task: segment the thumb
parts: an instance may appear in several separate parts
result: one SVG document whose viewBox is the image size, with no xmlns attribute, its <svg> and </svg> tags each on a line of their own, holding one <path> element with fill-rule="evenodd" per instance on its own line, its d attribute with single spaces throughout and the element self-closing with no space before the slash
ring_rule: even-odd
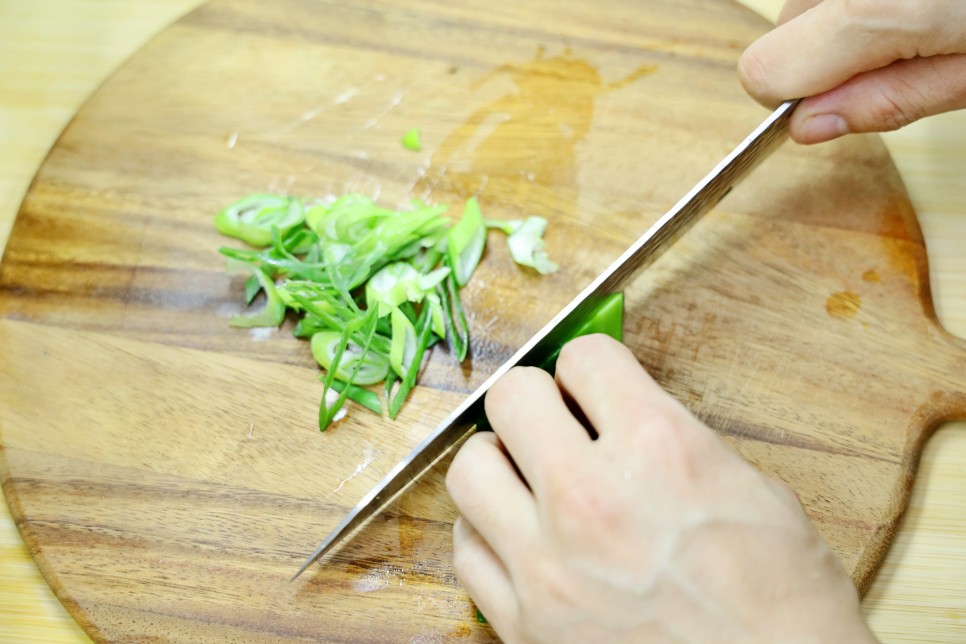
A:
<svg viewBox="0 0 966 644">
<path fill-rule="evenodd" d="M 803 100 L 794 113 L 790 125 L 790 135 L 799 143 L 817 143 L 833 139 L 848 133 L 877 132 L 895 130 L 922 118 L 944 112 L 966 107 L 966 53 L 896 61 L 883 68 L 860 74 L 831 90 Z"/>
</svg>

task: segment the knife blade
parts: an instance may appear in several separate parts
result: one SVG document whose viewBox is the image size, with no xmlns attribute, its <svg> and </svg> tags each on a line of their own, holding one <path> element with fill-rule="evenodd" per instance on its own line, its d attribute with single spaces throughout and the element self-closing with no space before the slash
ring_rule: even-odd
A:
<svg viewBox="0 0 966 644">
<path fill-rule="evenodd" d="M 297 578 L 313 563 L 351 536 L 369 519 L 386 507 L 414 481 L 470 433 L 485 419 L 483 408 L 484 396 L 494 383 L 515 366 L 542 365 L 609 294 L 617 292 L 624 283 L 668 248 L 703 215 L 713 208 L 754 167 L 780 145 L 786 139 L 789 119 L 798 101 L 793 99 L 782 104 L 773 112 L 727 156 L 617 259 L 470 395 L 374 487 L 348 514 L 304 562 L 292 579 Z"/>
</svg>

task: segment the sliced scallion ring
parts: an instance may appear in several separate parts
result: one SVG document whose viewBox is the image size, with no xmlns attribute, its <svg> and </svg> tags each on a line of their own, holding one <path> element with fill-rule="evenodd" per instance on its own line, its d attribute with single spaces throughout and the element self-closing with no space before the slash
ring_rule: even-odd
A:
<svg viewBox="0 0 966 644">
<path fill-rule="evenodd" d="M 218 213 L 215 218 L 215 227 L 223 234 L 237 238 L 253 246 L 264 247 L 271 244 L 273 230 L 284 233 L 304 222 L 304 212 L 302 204 L 299 200 L 286 196 L 266 194 L 253 194 L 230 205 Z"/>
<path fill-rule="evenodd" d="M 558 271 L 558 265 L 550 260 L 545 248 L 545 243 L 542 237 L 547 227 L 547 221 L 540 217 L 530 216 L 506 239 L 508 244 L 511 255 L 516 263 L 533 268 L 543 275 Z"/>
<path fill-rule="evenodd" d="M 278 327 L 284 319 L 286 307 L 276 290 L 274 282 L 260 268 L 252 267 L 253 275 L 267 299 L 264 306 L 258 313 L 232 316 L 229 320 L 229 325 L 242 328 L 259 327 Z"/>
<path fill-rule="evenodd" d="M 447 252 L 457 283 L 461 288 L 466 284 L 481 259 L 485 245 L 486 229 L 477 199 L 473 197 L 467 201 L 462 217 L 459 222 L 449 231 Z"/>
<path fill-rule="evenodd" d="M 425 352 L 441 339 L 447 341 L 455 357 L 461 362 L 469 351 L 469 329 L 460 293 L 482 258 L 488 227 L 500 227 L 511 239 L 513 258 L 546 273 L 551 265 L 543 248 L 542 235 L 545 223 L 527 221 L 485 222 L 476 198 L 469 199 L 457 223 L 444 215 L 448 207 L 413 201 L 407 210 L 380 207 L 368 196 L 353 193 L 304 206 L 303 201 L 286 196 L 254 194 L 227 207 L 214 218 L 220 232 L 240 239 L 256 248 L 220 248 L 232 266 L 252 271 L 245 288 L 246 303 L 265 293 L 266 306 L 254 314 L 231 317 L 234 326 L 279 326 L 290 309 L 295 315 L 294 335 L 310 339 L 311 351 L 323 370 L 323 399 L 319 411 L 320 430 L 336 419 L 347 397 L 378 412 L 381 408 L 378 396 L 363 387 L 385 381 L 387 413 L 394 419 L 416 381 Z"/>
<path fill-rule="evenodd" d="M 417 336 L 416 329 L 411 320 L 398 307 L 392 309 L 390 316 L 392 332 L 392 342 L 389 357 L 390 364 L 394 371 L 401 377 L 405 377 L 410 368 L 417 351 Z"/>
<path fill-rule="evenodd" d="M 351 383 L 358 385 L 372 385 L 385 380 L 389 366 L 388 356 L 371 350 L 363 355 L 363 348 L 351 340 L 346 346 L 335 372 L 335 378 L 344 382 L 350 382 L 350 376 L 361 359 L 361 364 Z M 332 331 L 324 331 L 313 334 L 310 343 L 312 353 L 318 364 L 327 370 L 331 367 L 340 343 L 341 333 Z"/>
<path fill-rule="evenodd" d="M 413 128 L 409 130 L 402 136 L 401 141 L 402 146 L 407 149 L 413 151 L 420 151 L 422 148 L 420 133 L 419 128 Z"/>
</svg>

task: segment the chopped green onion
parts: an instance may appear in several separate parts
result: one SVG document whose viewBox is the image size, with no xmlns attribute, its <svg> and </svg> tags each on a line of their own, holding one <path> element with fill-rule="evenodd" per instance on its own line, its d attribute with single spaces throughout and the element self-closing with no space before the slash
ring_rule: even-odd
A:
<svg viewBox="0 0 966 644">
<path fill-rule="evenodd" d="M 385 382 L 385 396 L 387 404 L 391 401 L 394 387 L 399 380 L 399 377 L 394 370 L 390 369 Z"/>
<path fill-rule="evenodd" d="M 262 287 L 257 275 L 253 272 L 246 281 L 245 286 L 245 302 L 247 306 L 251 305 L 257 295 L 262 291 Z M 246 267 L 251 271 L 251 266 Z"/>
<path fill-rule="evenodd" d="M 450 229 L 448 236 L 448 254 L 451 266 L 455 274 L 457 284 L 461 287 L 466 284 L 481 259 L 485 243 L 486 230 L 477 199 L 473 197 L 467 201 L 462 217 L 458 223 Z"/>
<path fill-rule="evenodd" d="M 428 273 L 422 274 L 408 262 L 397 262 L 385 266 L 372 276 L 366 284 L 366 302 L 368 307 L 379 306 L 379 317 L 387 316 L 392 309 L 406 302 L 418 303 L 450 273 L 449 267 L 442 267 Z"/>
<path fill-rule="evenodd" d="M 415 326 L 418 331 L 415 352 L 401 381 L 398 389 L 390 401 L 388 411 L 390 418 L 395 419 L 403 403 L 414 386 L 426 349 L 433 344 L 431 325 L 428 313 L 428 309 L 424 308 Z"/>
<path fill-rule="evenodd" d="M 405 133 L 402 138 L 401 141 L 402 146 L 407 149 L 413 151 L 420 151 L 422 148 L 419 128 L 412 128 Z"/>
<path fill-rule="evenodd" d="M 330 201 L 304 203 L 289 196 L 254 194 L 226 207 L 214 218 L 217 229 L 226 235 L 240 239 L 254 248 L 220 248 L 230 265 L 252 272 L 245 284 L 245 301 L 250 305 L 260 292 L 265 294 L 266 306 L 255 314 L 232 317 L 230 323 L 235 326 L 279 326 L 290 309 L 295 315 L 294 336 L 308 338 L 312 354 L 323 370 L 323 397 L 319 410 L 320 430 L 329 426 L 348 398 L 381 414 L 380 396 L 363 387 L 385 381 L 386 408 L 394 419 L 415 384 L 425 352 L 442 339 L 461 362 L 469 351 L 469 330 L 460 294 L 484 253 L 487 226 L 475 197 L 468 200 L 457 223 L 445 216 L 446 206 L 413 201 L 409 208 L 396 210 L 378 206 L 367 196 L 351 193 Z M 496 222 L 511 238 L 525 227 L 526 222 Z M 540 244 L 534 244 L 527 256 L 535 265 L 539 262 Z M 539 239 L 543 229 L 527 233 Z"/>
<path fill-rule="evenodd" d="M 437 287 L 437 294 L 440 299 L 444 317 L 444 324 L 446 328 L 446 337 L 452 353 L 456 356 L 458 361 L 462 362 L 467 356 L 469 345 L 469 334 L 468 325 L 462 305 L 458 287 L 454 275 L 450 274 L 443 283 Z"/>
<path fill-rule="evenodd" d="M 359 376 L 364 360 L 368 355 L 375 332 L 377 318 L 374 311 L 369 311 L 364 318 L 358 318 L 347 324 L 343 330 L 338 349 L 333 361 L 334 365 L 340 364 L 344 349 L 348 344 L 348 338 L 361 327 L 365 327 L 365 339 L 361 348 L 361 354 L 346 382 L 359 382 Z M 328 401 L 328 394 L 335 378 L 337 367 L 333 366 L 323 379 L 324 386 L 319 415 L 319 425 L 320 431 L 324 431 L 333 420 L 335 420 L 348 395 L 348 389 L 341 391 L 334 402 L 330 405 Z"/>
<path fill-rule="evenodd" d="M 265 194 L 255 194 L 235 202 L 218 213 L 215 218 L 215 227 L 223 234 L 240 239 L 253 246 L 260 247 L 268 246 L 272 241 L 272 230 L 285 232 L 301 224 L 304 219 L 303 205 L 299 200 L 284 196 Z"/>
<path fill-rule="evenodd" d="M 366 285 L 366 302 L 368 307 L 379 306 L 379 318 L 387 315 L 395 308 L 407 301 L 418 302 L 422 300 L 423 292 L 418 285 L 419 273 L 412 265 L 406 262 L 397 262 L 383 267 L 369 279 Z"/>
<path fill-rule="evenodd" d="M 229 320 L 229 325 L 236 327 L 248 328 L 253 327 L 278 327 L 284 319 L 286 308 L 278 294 L 273 281 L 260 268 L 252 267 L 253 275 L 262 290 L 266 293 L 266 301 L 264 307 L 258 312 L 254 314 L 232 316 Z"/>
<path fill-rule="evenodd" d="M 426 300 L 430 309 L 430 314 L 433 332 L 441 338 L 445 338 L 446 334 L 446 326 L 444 313 L 441 300 L 438 293 L 426 293 Z"/>
<path fill-rule="evenodd" d="M 335 375 L 335 379 L 360 385 L 369 385 L 379 383 L 385 379 L 388 371 L 389 361 L 387 356 L 373 351 L 364 352 L 363 347 L 352 341 L 347 342 L 340 357 L 338 353 L 342 333 L 331 331 L 320 331 L 311 336 L 311 351 L 318 364 Z M 358 364 L 358 371 L 352 379 L 351 376 Z"/>
<path fill-rule="evenodd" d="M 400 377 L 405 377 L 416 353 L 417 343 L 416 330 L 411 320 L 398 308 L 392 308 L 391 313 L 392 343 L 390 348 L 389 361 L 392 368 Z"/>
<path fill-rule="evenodd" d="M 348 398 L 372 411 L 378 415 L 382 415 L 382 405 L 379 396 L 375 393 L 362 387 L 336 380 L 332 384 L 332 388 L 340 393 L 345 391 Z"/>
<path fill-rule="evenodd" d="M 545 249 L 545 242 L 542 237 L 547 227 L 547 221 L 540 217 L 532 216 L 521 222 L 500 222 L 503 226 L 492 225 L 497 222 L 491 222 L 491 227 L 498 227 L 508 233 L 507 243 L 512 257 L 517 264 L 533 268 L 544 275 L 558 271 L 558 265 L 551 261 Z"/>
<path fill-rule="evenodd" d="M 603 333 L 621 342 L 623 338 L 623 325 L 624 297 L 623 293 L 619 292 L 608 295 L 598 304 L 594 310 L 577 329 L 571 338 L 597 333 Z"/>
<path fill-rule="evenodd" d="M 539 366 L 553 375 L 555 368 L 555 364 L 560 351 L 565 344 L 574 338 L 595 333 L 604 333 L 618 341 L 622 341 L 623 335 L 623 327 L 624 297 L 622 292 L 607 295 L 587 316 L 579 326 L 567 337 L 560 344 Z"/>
</svg>

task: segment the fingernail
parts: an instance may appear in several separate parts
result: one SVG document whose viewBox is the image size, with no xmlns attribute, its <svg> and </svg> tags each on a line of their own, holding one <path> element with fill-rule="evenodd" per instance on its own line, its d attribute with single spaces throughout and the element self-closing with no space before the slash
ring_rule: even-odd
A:
<svg viewBox="0 0 966 644">
<path fill-rule="evenodd" d="M 800 133 L 800 138 L 807 142 L 816 143 L 834 139 L 849 133 L 849 128 L 847 123 L 844 118 L 836 114 L 818 114 L 808 118 L 802 123 Z"/>
</svg>

